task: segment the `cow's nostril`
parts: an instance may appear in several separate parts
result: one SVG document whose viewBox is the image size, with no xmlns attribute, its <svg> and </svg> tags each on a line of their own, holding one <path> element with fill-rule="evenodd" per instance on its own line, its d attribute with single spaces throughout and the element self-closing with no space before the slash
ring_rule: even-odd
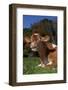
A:
<svg viewBox="0 0 68 90">
<path fill-rule="evenodd" d="M 31 44 L 31 42 L 28 43 Z"/>
</svg>

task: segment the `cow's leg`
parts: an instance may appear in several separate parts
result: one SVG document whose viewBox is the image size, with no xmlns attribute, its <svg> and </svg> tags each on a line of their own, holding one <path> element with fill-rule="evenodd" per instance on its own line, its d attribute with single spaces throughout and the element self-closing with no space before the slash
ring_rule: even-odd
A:
<svg viewBox="0 0 68 90">
<path fill-rule="evenodd" d="M 43 63 L 43 59 L 40 58 L 40 62 L 42 62 L 37 66 L 42 67 L 44 67 L 50 62 L 46 61 L 46 58 Z"/>
<path fill-rule="evenodd" d="M 45 65 L 42 61 L 42 60 L 39 61 L 42 63 L 38 64 L 38 67 L 45 67 Z"/>
<path fill-rule="evenodd" d="M 50 52 L 49 56 L 48 54 L 49 63 L 46 65 L 51 65 L 55 67 L 57 66 L 57 48 L 54 52 Z M 50 62 L 51 62 L 51 63 L 50 64 Z"/>
<path fill-rule="evenodd" d="M 46 52 L 46 46 L 42 43 L 44 42 L 39 41 L 38 44 L 38 51 L 40 58 L 41 66 L 45 67 L 43 66 L 46 65 L 48 62 L 48 58 Z"/>
</svg>

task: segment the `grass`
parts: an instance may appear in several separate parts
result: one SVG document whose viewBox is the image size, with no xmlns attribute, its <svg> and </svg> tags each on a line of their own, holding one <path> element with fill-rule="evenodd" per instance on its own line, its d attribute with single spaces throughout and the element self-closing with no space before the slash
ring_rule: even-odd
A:
<svg viewBox="0 0 68 90">
<path fill-rule="evenodd" d="M 39 65 L 40 63 L 39 57 L 24 57 L 23 62 L 23 74 L 27 75 L 28 74 L 38 74 L 51 73 L 57 73 L 57 68 L 52 67 L 48 67 L 42 68 L 43 67 L 38 67 L 38 63 Z"/>
</svg>

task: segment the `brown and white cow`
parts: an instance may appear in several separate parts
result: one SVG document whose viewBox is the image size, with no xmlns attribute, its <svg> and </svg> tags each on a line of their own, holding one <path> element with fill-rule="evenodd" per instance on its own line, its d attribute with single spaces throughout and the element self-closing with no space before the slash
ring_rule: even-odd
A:
<svg viewBox="0 0 68 90">
<path fill-rule="evenodd" d="M 48 66 L 52 66 L 50 65 L 55 66 L 57 65 L 57 46 L 54 44 L 48 42 L 50 38 L 48 35 L 44 37 L 42 37 L 38 34 L 40 33 L 33 33 L 31 37 L 31 43 L 30 47 L 32 50 L 33 51 L 38 51 L 40 58 L 40 60 L 41 64 L 37 65 L 43 67 Z"/>
</svg>

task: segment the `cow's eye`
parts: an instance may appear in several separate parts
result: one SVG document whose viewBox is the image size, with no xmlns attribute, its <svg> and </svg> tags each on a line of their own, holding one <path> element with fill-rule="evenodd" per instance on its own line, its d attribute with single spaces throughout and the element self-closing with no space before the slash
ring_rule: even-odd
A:
<svg viewBox="0 0 68 90">
<path fill-rule="evenodd" d="M 31 44 L 31 42 L 28 43 Z"/>
</svg>

